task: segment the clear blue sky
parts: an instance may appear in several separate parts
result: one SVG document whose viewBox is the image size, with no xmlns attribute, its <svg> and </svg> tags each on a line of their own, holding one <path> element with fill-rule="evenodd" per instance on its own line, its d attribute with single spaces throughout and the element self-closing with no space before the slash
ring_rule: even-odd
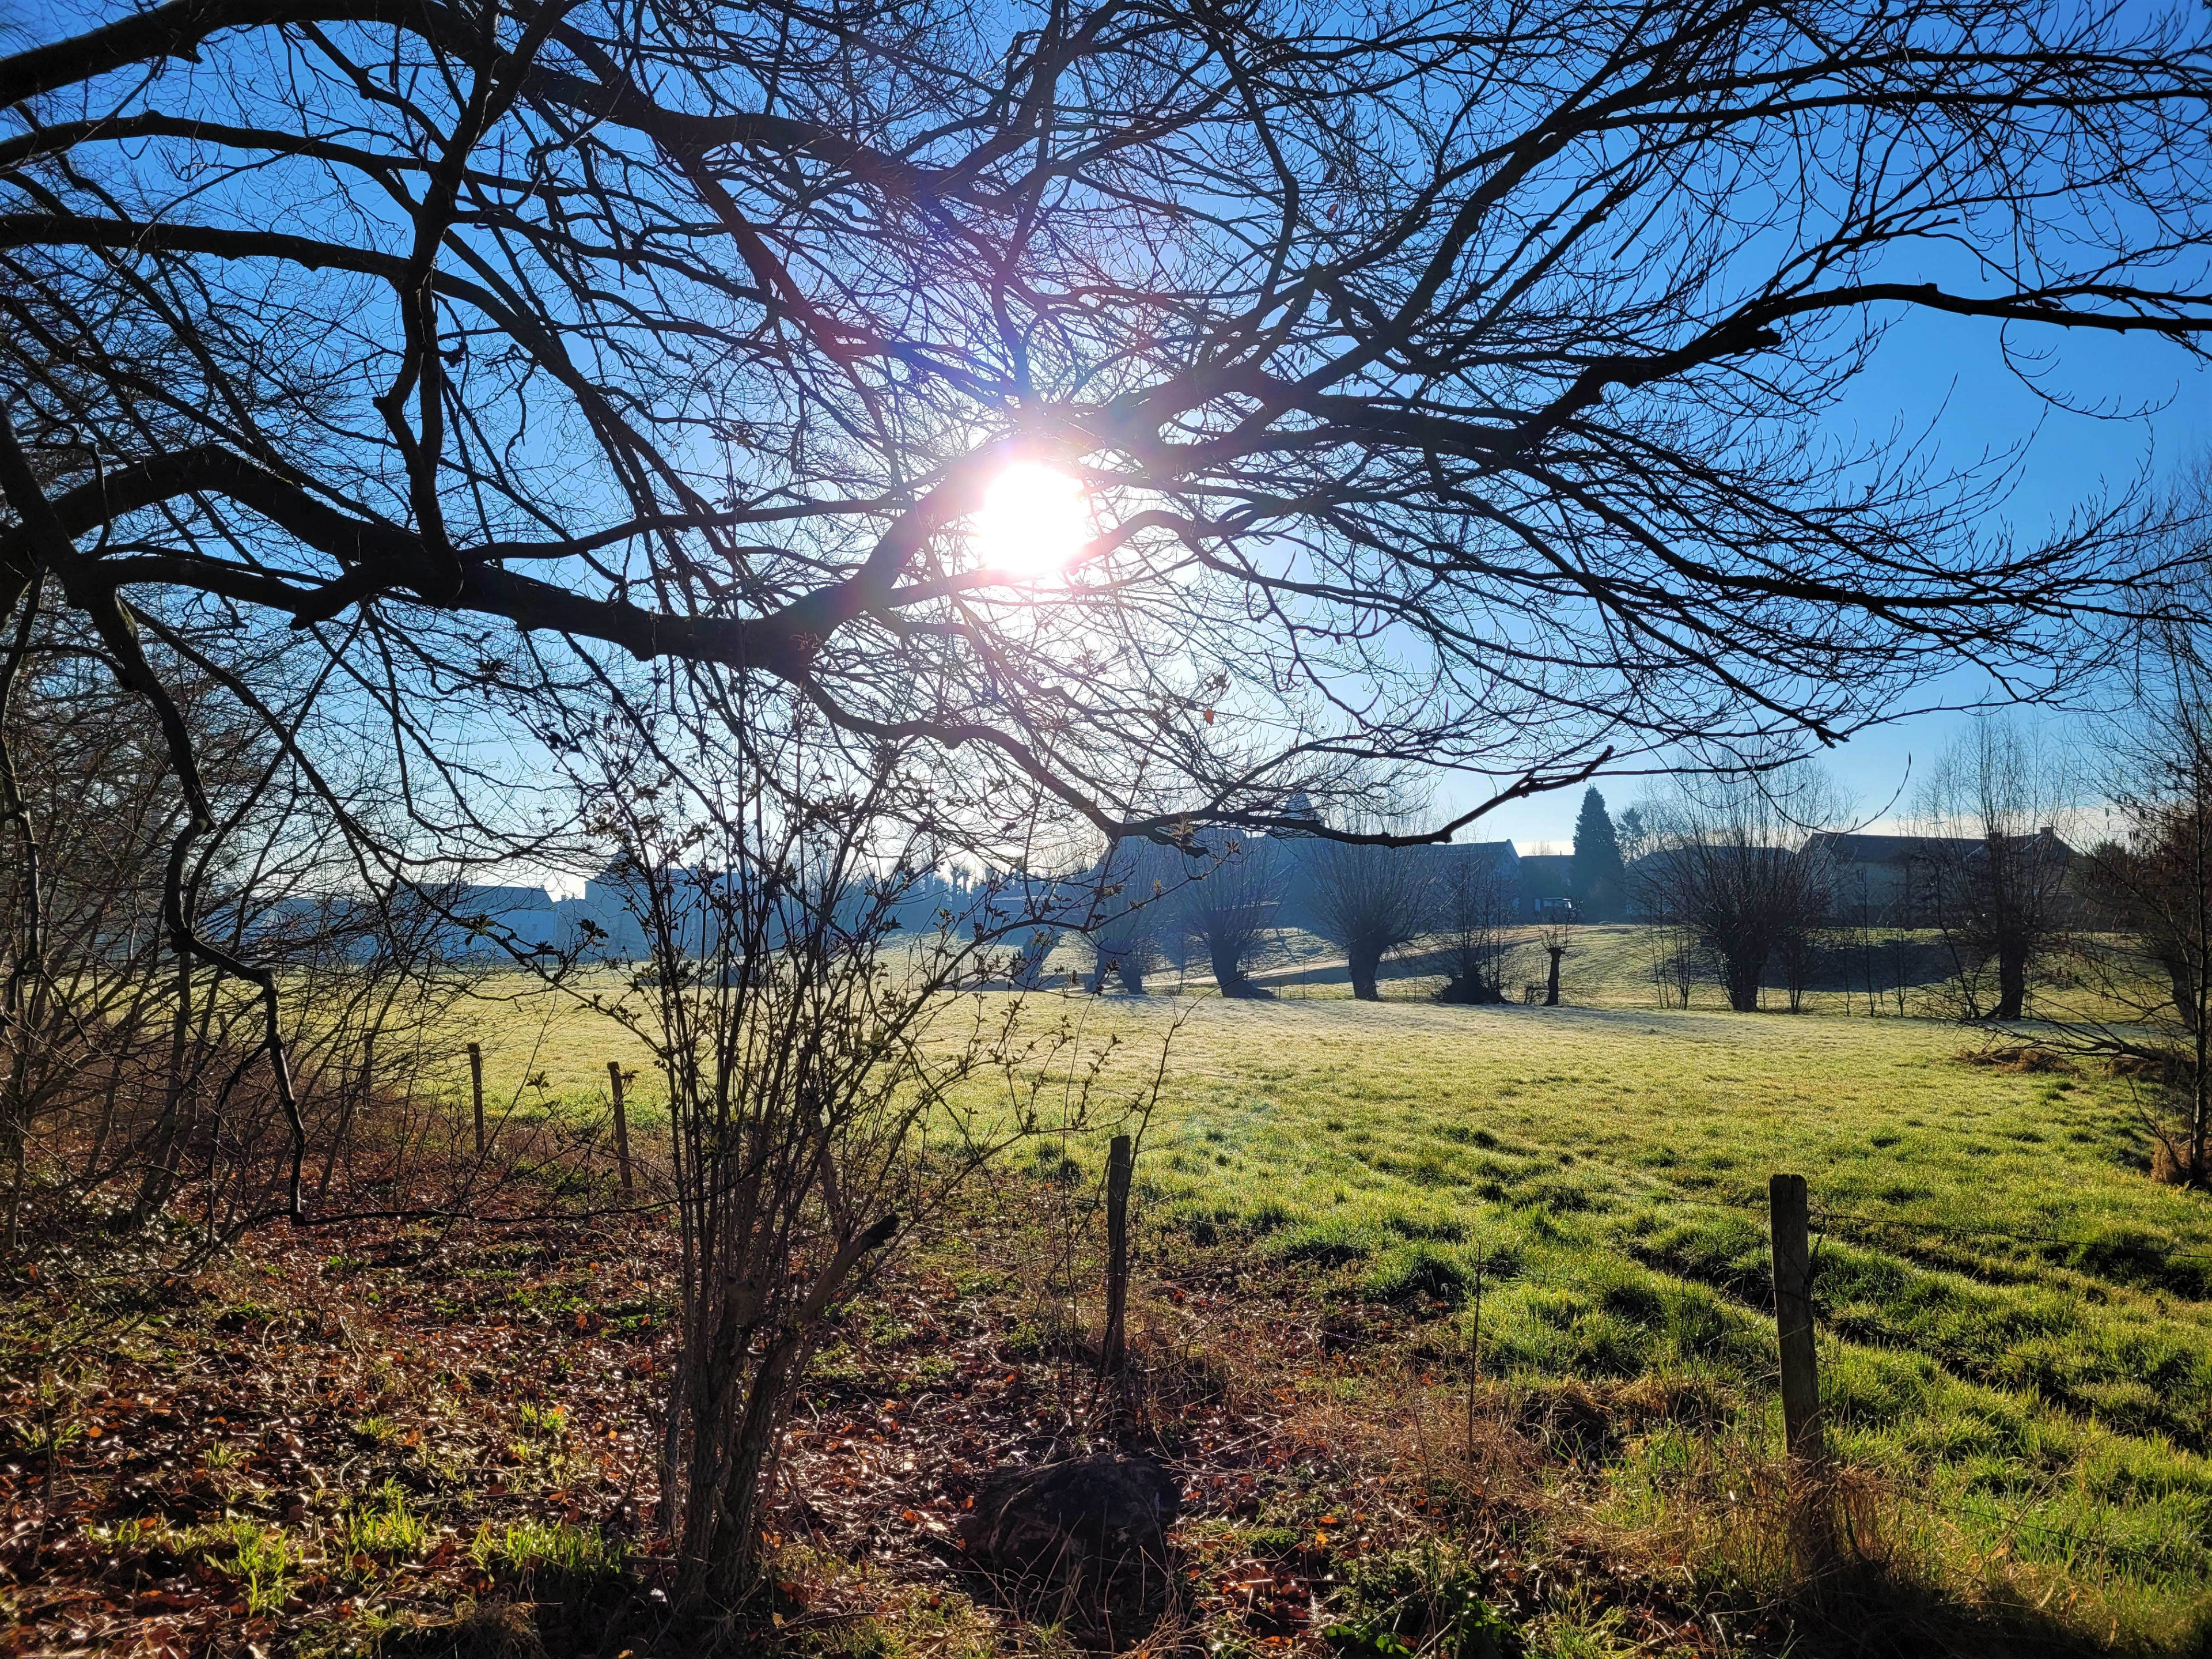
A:
<svg viewBox="0 0 2212 1659">
<path fill-rule="evenodd" d="M 1830 426 L 1840 435 L 1880 436 L 1897 423 L 1911 432 L 1937 422 L 1931 441 L 1940 460 L 1961 465 L 2022 442 L 2029 446 L 2019 483 L 1998 516 L 2029 538 L 2101 491 L 2120 492 L 2146 473 L 2162 485 L 2212 447 L 2212 377 L 2168 342 L 2041 330 L 2026 341 L 2041 352 L 2041 385 L 2062 402 L 2130 416 L 2102 419 L 2056 409 L 2022 384 L 2004 362 L 1994 325 L 1920 313 L 1899 322 Z M 1923 712 L 1864 734 L 1827 756 L 1825 765 L 1865 814 L 1874 814 L 1940 752 L 1966 717 L 1955 714 Z M 1523 845 L 1569 839 L 1582 793 L 1577 789 L 1504 807 L 1462 836 L 1479 839 L 1510 838 Z M 1963 674 L 1923 690 L 1916 705 L 1967 702 L 1981 694 L 1978 682 Z M 1616 814 L 1647 787 L 1638 779 L 1600 783 Z"/>
</svg>

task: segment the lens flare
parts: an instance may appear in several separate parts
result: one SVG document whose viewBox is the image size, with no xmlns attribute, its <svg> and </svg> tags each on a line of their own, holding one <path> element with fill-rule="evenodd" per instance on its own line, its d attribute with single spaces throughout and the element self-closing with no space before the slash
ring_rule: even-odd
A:
<svg viewBox="0 0 2212 1659">
<path fill-rule="evenodd" d="M 1016 578 L 1037 578 L 1057 574 L 1080 553 L 1093 534 L 1085 493 L 1080 480 L 1041 463 L 1022 461 L 1010 464 L 988 484 L 982 505 L 972 520 L 974 544 L 982 565 Z"/>
</svg>

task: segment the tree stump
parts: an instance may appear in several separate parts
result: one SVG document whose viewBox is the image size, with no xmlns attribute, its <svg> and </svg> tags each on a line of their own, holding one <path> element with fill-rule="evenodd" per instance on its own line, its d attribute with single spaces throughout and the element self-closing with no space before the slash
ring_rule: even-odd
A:
<svg viewBox="0 0 2212 1659">
<path fill-rule="evenodd" d="M 1034 1467 L 1001 1469 L 987 1477 L 962 1528 L 968 1559 L 995 1579 L 1001 1591 L 1030 1616 L 1063 1624 L 1085 1639 L 1118 1649 L 1142 1638 L 1166 1611 L 1172 1580 L 1165 1531 L 1177 1512 L 1179 1496 L 1176 1480 L 1147 1457 L 1115 1455 Z"/>
</svg>

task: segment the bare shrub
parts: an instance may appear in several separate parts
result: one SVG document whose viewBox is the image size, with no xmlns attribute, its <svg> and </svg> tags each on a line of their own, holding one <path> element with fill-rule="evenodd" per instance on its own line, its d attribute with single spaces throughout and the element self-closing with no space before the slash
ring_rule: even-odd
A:
<svg viewBox="0 0 2212 1659">
<path fill-rule="evenodd" d="M 586 779 L 602 831 L 621 847 L 629 906 L 648 948 L 619 995 L 588 994 L 649 1045 L 665 1079 L 672 1121 L 671 1182 L 681 1238 L 682 1351 L 664 1423 L 662 1517 L 677 1539 L 678 1601 L 694 1615 L 734 1607 L 755 1585 L 763 1498 L 773 1481 L 795 1386 L 838 1307 L 871 1281 L 888 1246 L 933 1216 L 969 1176 L 1013 1143 L 1048 1127 L 1065 1133 L 1086 1126 L 1093 1070 L 1055 1087 L 1053 1064 L 1070 1039 L 1058 1024 L 1030 1042 L 1014 1008 L 995 1012 L 971 993 L 1005 981 L 1023 943 L 1048 917 L 1023 901 L 1050 902 L 1049 884 L 987 884 L 969 912 L 918 935 L 901 927 L 944 849 L 927 789 L 904 751 L 845 739 L 796 704 L 724 709 L 722 731 L 700 709 L 682 743 L 646 720 L 595 750 L 599 775 Z"/>
</svg>

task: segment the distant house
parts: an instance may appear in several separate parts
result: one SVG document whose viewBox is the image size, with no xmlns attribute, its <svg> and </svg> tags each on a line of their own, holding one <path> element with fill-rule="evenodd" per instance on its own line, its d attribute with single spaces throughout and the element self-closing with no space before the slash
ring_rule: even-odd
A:
<svg viewBox="0 0 2212 1659">
<path fill-rule="evenodd" d="M 558 948 L 562 924 L 548 890 L 541 886 L 484 885 L 468 884 L 436 895 L 453 923 L 441 936 L 441 946 L 453 955 L 495 957 L 507 954 L 510 949 L 526 953 Z"/>
<path fill-rule="evenodd" d="M 1440 877 L 1449 878 L 1462 870 L 1473 871 L 1479 878 L 1488 879 L 1517 889 L 1523 878 L 1523 860 L 1510 840 L 1447 844 L 1422 849 Z"/>
<path fill-rule="evenodd" d="M 1831 868 L 1831 911 L 1838 919 L 1877 925 L 1919 927 L 1933 921 L 1933 902 L 1942 872 L 1969 872 L 1988 857 L 1988 843 L 1978 837 L 1821 833 L 1808 838 L 1803 855 L 1825 860 Z M 2033 837 L 2040 850 L 2062 872 L 2075 854 L 2047 826 Z"/>
</svg>

